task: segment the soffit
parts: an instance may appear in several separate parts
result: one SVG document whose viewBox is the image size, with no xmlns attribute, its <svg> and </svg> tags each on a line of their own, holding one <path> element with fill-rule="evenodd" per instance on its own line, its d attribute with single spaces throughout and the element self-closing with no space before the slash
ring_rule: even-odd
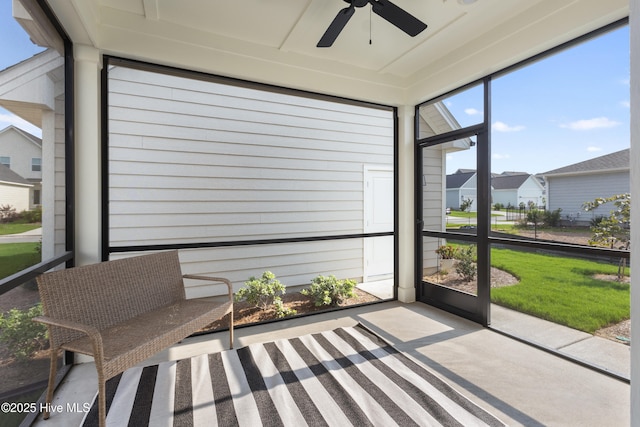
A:
<svg viewBox="0 0 640 427">
<path fill-rule="evenodd" d="M 343 0 L 188 0 L 48 0 L 74 41 L 95 46 L 106 53 L 280 85 L 341 95 L 382 100 L 392 98 L 391 102 L 413 101 L 430 95 L 435 89 L 429 82 L 437 82 L 438 89 L 459 84 L 490 72 L 628 15 L 628 0 L 480 0 L 467 6 L 456 0 L 394 0 L 395 4 L 427 23 L 429 28 L 412 38 L 371 12 L 369 5 L 358 9 L 331 48 L 317 48 L 316 44 L 339 10 L 348 6 Z M 415 96 L 415 90 L 428 94 Z"/>
</svg>

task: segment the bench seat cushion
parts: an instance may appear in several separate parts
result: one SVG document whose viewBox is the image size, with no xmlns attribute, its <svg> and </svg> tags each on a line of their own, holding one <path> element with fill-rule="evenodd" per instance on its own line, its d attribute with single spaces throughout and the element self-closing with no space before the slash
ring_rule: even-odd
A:
<svg viewBox="0 0 640 427">
<path fill-rule="evenodd" d="M 231 310 L 232 302 L 218 303 L 200 299 L 188 299 L 171 304 L 134 317 L 129 320 L 100 331 L 103 341 L 105 380 L 165 349 L 227 314 Z M 91 340 L 86 336 L 67 343 L 62 347 L 67 350 L 93 356 L 93 350 Z"/>
</svg>

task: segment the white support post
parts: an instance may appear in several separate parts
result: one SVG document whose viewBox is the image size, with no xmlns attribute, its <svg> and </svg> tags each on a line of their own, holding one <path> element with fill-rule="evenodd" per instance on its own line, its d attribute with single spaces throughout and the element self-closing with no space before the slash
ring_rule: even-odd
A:
<svg viewBox="0 0 640 427">
<path fill-rule="evenodd" d="M 399 161 L 399 225 L 399 269 L 398 273 L 399 280 L 398 301 L 409 303 L 416 301 L 415 274 L 415 219 L 414 186 L 414 106 L 400 106 L 398 110 L 399 121 L 398 125 Z"/>
<path fill-rule="evenodd" d="M 75 254 L 76 265 L 84 265 L 101 261 L 101 150 L 100 146 L 101 136 L 100 103 L 101 97 L 100 93 L 101 87 L 100 71 L 102 66 L 100 53 L 98 49 L 84 45 L 74 45 L 75 74 L 75 217 Z"/>
</svg>

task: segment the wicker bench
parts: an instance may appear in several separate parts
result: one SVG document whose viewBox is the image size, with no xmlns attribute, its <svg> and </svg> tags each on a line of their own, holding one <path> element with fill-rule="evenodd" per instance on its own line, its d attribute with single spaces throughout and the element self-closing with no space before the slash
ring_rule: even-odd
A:
<svg viewBox="0 0 640 427">
<path fill-rule="evenodd" d="M 211 323 L 229 314 L 230 347 L 233 348 L 233 296 L 232 285 L 227 279 L 201 276 L 182 275 L 177 250 L 100 263 L 43 274 L 37 278 L 44 315 L 33 319 L 48 326 L 51 349 L 51 365 L 46 403 L 52 402 L 58 350 L 63 349 L 94 357 L 98 378 L 98 387 L 100 426 L 105 425 L 105 382 L 109 379 L 190 335 Z M 218 303 L 196 299 L 186 299 L 183 278 L 207 280 L 227 284 L 229 301 Z M 50 413 L 44 412 L 44 419 L 48 418 Z"/>
</svg>

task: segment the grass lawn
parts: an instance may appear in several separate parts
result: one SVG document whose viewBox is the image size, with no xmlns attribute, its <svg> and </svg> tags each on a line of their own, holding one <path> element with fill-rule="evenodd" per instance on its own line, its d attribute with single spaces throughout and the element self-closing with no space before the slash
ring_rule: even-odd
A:
<svg viewBox="0 0 640 427">
<path fill-rule="evenodd" d="M 618 266 L 586 260 L 501 249 L 493 249 L 491 253 L 492 265 L 510 273 L 519 278 L 520 283 L 513 286 L 491 289 L 491 297 L 493 302 L 513 309 L 580 330 L 591 333 L 601 328 L 617 323 L 630 317 L 630 285 L 613 281 L 598 280 L 592 277 L 596 274 L 616 274 Z"/>
<path fill-rule="evenodd" d="M 21 233 L 35 229 L 40 228 L 42 224 L 38 223 L 23 223 L 13 222 L 11 223 L 4 223 L 0 224 L 0 235 L 15 234 Z"/>
<path fill-rule="evenodd" d="M 11 275 L 37 263 L 40 262 L 41 258 L 40 254 L 36 252 L 36 248 L 40 243 L 7 243 L 5 244 L 0 244 L 0 279 Z"/>
<path fill-rule="evenodd" d="M 460 218 L 477 218 L 477 212 L 458 211 L 452 210 L 447 216 L 455 217 Z M 491 217 L 496 217 L 501 216 L 498 214 L 493 214 L 492 212 Z"/>
</svg>

